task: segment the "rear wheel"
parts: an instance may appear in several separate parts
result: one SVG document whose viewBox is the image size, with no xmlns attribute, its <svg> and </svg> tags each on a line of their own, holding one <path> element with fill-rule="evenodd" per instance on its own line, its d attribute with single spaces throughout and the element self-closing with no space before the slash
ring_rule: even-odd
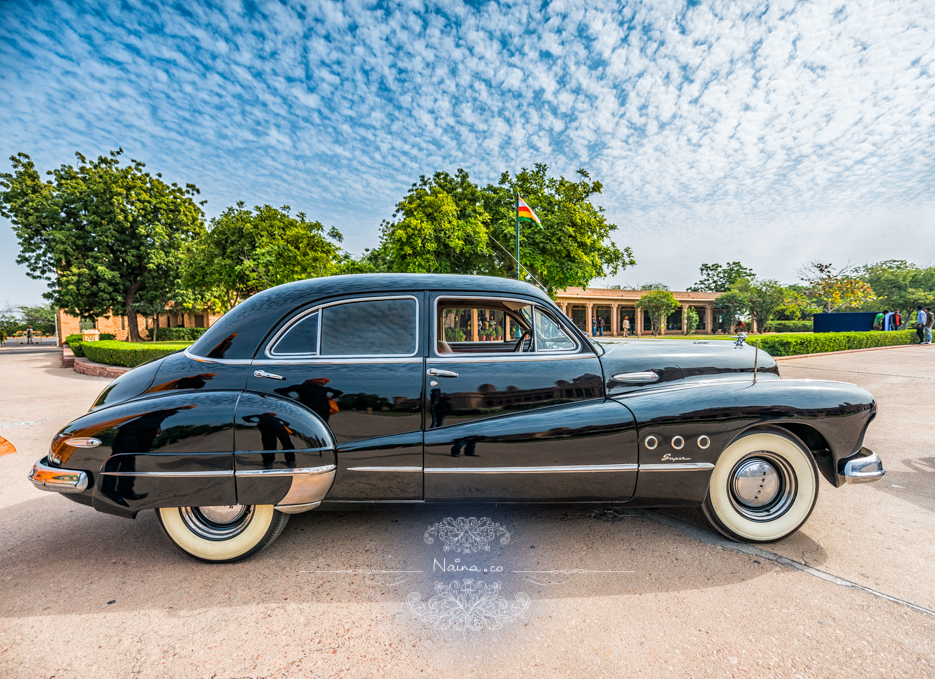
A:
<svg viewBox="0 0 935 679">
<path fill-rule="evenodd" d="M 234 505 L 230 506 L 162 508 L 157 509 L 157 515 L 164 532 L 177 547 L 189 555 L 201 561 L 213 563 L 234 563 L 248 558 L 264 549 L 278 537 L 288 522 L 289 516 L 278 511 L 271 505 L 248 506 Z"/>
<path fill-rule="evenodd" d="M 708 493 L 702 507 L 703 513 L 714 528 L 735 541 L 768 542 L 779 540 L 796 531 L 808 518 L 817 502 L 818 488 L 818 471 L 811 452 L 798 437 L 779 427 L 764 426 L 742 436 L 732 443 L 721 455 L 710 478 Z"/>
</svg>

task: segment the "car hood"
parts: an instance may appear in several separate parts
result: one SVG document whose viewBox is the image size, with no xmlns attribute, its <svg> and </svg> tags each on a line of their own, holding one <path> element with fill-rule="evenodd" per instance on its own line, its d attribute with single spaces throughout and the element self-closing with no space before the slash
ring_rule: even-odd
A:
<svg viewBox="0 0 935 679">
<path fill-rule="evenodd" d="M 659 379 L 652 383 L 656 385 L 677 380 L 735 376 L 739 373 L 750 373 L 751 380 L 755 362 L 758 376 L 762 375 L 767 378 L 778 378 L 778 368 L 775 360 L 764 351 L 746 344 L 739 346 L 733 341 L 725 340 L 619 340 L 599 343 L 605 352 L 601 357 L 608 395 L 614 395 L 644 388 L 651 385 L 613 377 L 651 371 L 657 373 Z"/>
</svg>

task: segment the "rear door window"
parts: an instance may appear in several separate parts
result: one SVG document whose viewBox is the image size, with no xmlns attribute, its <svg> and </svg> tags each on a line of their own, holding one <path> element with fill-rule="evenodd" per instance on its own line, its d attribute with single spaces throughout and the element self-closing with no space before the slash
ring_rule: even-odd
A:
<svg viewBox="0 0 935 679">
<path fill-rule="evenodd" d="M 321 324 L 319 356 L 413 356 L 418 350 L 417 303 L 413 297 L 400 298 L 385 298 L 348 302 L 326 307 L 321 310 Z"/>
</svg>

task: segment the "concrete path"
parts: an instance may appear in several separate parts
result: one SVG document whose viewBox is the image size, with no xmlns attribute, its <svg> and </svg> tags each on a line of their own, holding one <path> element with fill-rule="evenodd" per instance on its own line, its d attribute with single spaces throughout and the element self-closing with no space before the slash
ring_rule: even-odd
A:
<svg viewBox="0 0 935 679">
<path fill-rule="evenodd" d="M 823 482 L 817 508 L 803 530 L 783 542 L 759 550 L 720 539 L 693 511 L 593 511 L 584 507 L 468 506 L 297 515 L 271 549 L 244 564 L 206 567 L 179 555 L 162 535 L 152 511 L 133 521 L 111 517 L 32 488 L 24 477 L 61 425 L 85 411 L 107 381 L 55 367 L 55 354 L 0 353 L 0 433 L 18 452 L 0 459 L 0 677 L 554 677 L 935 677 L 935 465 L 932 390 L 935 386 L 935 348 L 907 348 L 782 362 L 783 377 L 853 381 L 873 391 L 881 407 L 865 443 L 882 455 L 889 473 L 880 483 L 834 489 Z M 445 552 L 435 524 L 458 516 L 486 518 L 497 524 L 489 552 Z M 435 629 L 424 603 L 437 594 L 452 611 L 465 578 L 474 580 L 461 595 L 476 614 L 499 629 Z M 479 572 L 439 572 L 451 567 L 478 567 Z"/>
</svg>

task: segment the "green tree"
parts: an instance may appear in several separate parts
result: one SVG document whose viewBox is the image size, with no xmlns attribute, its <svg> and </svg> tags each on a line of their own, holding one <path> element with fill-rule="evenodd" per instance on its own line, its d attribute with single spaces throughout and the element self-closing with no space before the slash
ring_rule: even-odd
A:
<svg viewBox="0 0 935 679">
<path fill-rule="evenodd" d="M 849 265 L 836 269 L 833 265 L 814 261 L 799 270 L 800 279 L 807 283 L 812 298 L 819 302 L 824 311 L 828 313 L 843 307 L 859 307 L 875 300 L 874 291 L 870 285 L 854 275 L 855 269 Z"/>
<path fill-rule="evenodd" d="M 745 294 L 736 290 L 732 290 L 720 295 L 715 299 L 714 304 L 715 308 L 719 309 L 723 309 L 727 312 L 730 322 L 729 333 L 734 333 L 738 321 L 749 312 L 749 300 Z"/>
<path fill-rule="evenodd" d="M 653 282 L 640 284 L 637 288 L 639 290 L 660 291 L 668 291 L 669 287 L 663 283 Z"/>
<path fill-rule="evenodd" d="M 489 216 L 483 208 L 481 191 L 470 180 L 467 172 L 460 168 L 454 176 L 444 172 L 436 172 L 431 178 L 421 177 L 398 204 L 392 220 L 384 222 L 381 229 L 381 244 L 379 250 L 368 257 L 369 263 L 390 271 L 428 273 L 490 274 L 494 265 L 493 244 L 488 241 Z"/>
<path fill-rule="evenodd" d="M 90 161 L 79 153 L 77 166 L 64 165 L 47 173 L 52 179 L 43 181 L 29 156 L 21 153 L 11 157 L 14 172 L 0 174 L 0 214 L 11 219 L 21 248 L 17 263 L 27 265 L 29 277 L 48 281 L 49 291 L 43 295 L 59 308 L 83 319 L 123 312 L 128 317 L 131 340 L 139 341 L 135 302 L 138 295 L 156 282 L 172 278 L 179 268 L 183 250 L 204 232 L 202 208 L 192 199 L 199 191 L 194 185 L 165 184 L 159 174 L 152 176 L 141 162 L 133 160 L 126 167 L 120 164 L 122 149 Z"/>
<path fill-rule="evenodd" d="M 644 314 L 647 314 L 650 318 L 652 326 L 652 333 L 655 337 L 659 333 L 666 319 L 670 313 L 680 308 L 680 304 L 671 292 L 662 290 L 654 290 L 645 295 L 641 296 L 635 303 L 636 308 L 642 309 Z"/>
<path fill-rule="evenodd" d="M 328 275 L 334 272 L 336 267 L 346 265 L 348 258 L 338 245 L 343 236 L 335 227 L 326 232 L 321 222 L 310 221 L 303 212 L 292 217 L 289 205 L 278 209 L 265 205 L 247 209 L 242 201 L 227 209 L 211 222 L 210 230 L 190 248 L 182 278 L 184 288 L 195 292 L 189 299 L 175 300 L 183 307 L 214 302 L 223 310 L 228 310 L 244 299 L 262 290 L 293 281 Z"/>
<path fill-rule="evenodd" d="M 699 317 L 694 307 L 688 307 L 686 314 L 685 324 L 686 330 L 686 334 L 691 335 L 695 332 L 699 324 Z"/>
<path fill-rule="evenodd" d="M 861 306 L 874 310 L 886 306 L 903 310 L 914 310 L 917 305 L 935 307 L 935 267 L 919 267 L 904 260 L 888 260 L 872 264 L 867 264 L 857 270 L 856 276 L 871 286 L 876 297 L 873 301 L 866 302 Z"/>
<path fill-rule="evenodd" d="M 786 289 L 776 280 L 741 279 L 734 285 L 733 290 L 739 292 L 746 298 L 747 306 L 752 318 L 752 328 L 754 332 L 765 332 L 768 323 L 778 309 L 784 302 L 786 298 Z"/>
<path fill-rule="evenodd" d="M 703 263 L 700 268 L 701 279 L 694 285 L 688 288 L 688 291 L 709 292 L 728 292 L 740 279 L 752 279 L 755 275 L 752 270 L 743 266 L 738 260 L 724 265 Z"/>
<path fill-rule="evenodd" d="M 56 325 L 55 315 L 56 311 L 50 303 L 45 305 L 27 306 L 21 306 L 18 308 L 22 319 L 22 324 L 27 326 L 31 325 L 33 329 L 46 335 L 50 335 L 54 334 Z"/>
<path fill-rule="evenodd" d="M 504 249 L 512 253 L 515 239 L 515 192 L 523 197 L 541 220 L 542 226 L 524 224 L 520 226 L 521 263 L 530 274 L 543 284 L 550 295 L 571 286 L 587 287 L 593 279 L 614 275 L 636 262 L 629 247 L 618 248 L 611 237 L 617 226 L 607 221 L 602 207 L 593 204 L 592 200 L 602 192 L 603 187 L 600 181 L 592 181 L 587 170 L 579 169 L 575 180 L 549 177 L 547 164 L 536 164 L 532 170 L 524 168 L 514 176 L 504 171 L 497 186 L 489 185 L 483 191 L 485 212 L 490 215 L 490 234 L 501 246 L 493 245 L 497 274 L 509 277 L 515 276 L 515 261 Z"/>
</svg>

